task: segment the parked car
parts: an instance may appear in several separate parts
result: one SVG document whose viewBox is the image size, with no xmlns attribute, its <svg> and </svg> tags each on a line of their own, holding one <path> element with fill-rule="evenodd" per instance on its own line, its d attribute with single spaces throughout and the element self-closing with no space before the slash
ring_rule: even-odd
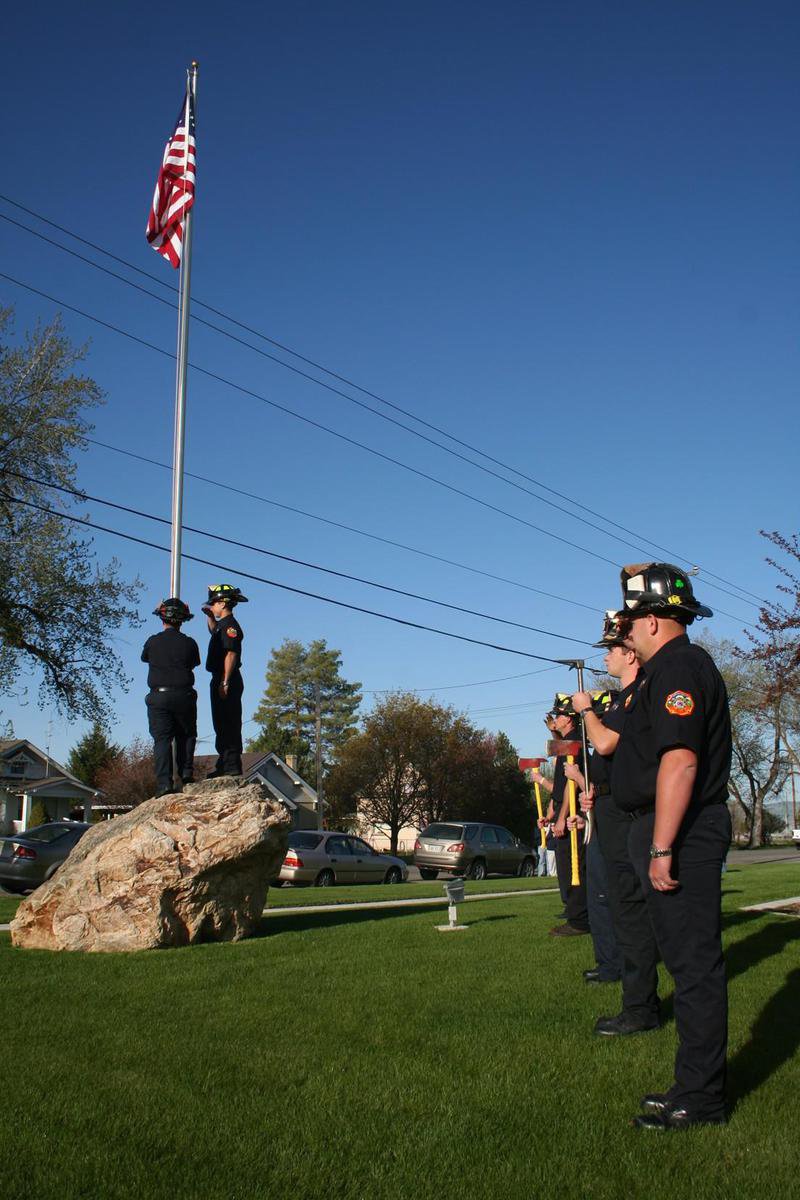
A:
<svg viewBox="0 0 800 1200">
<path fill-rule="evenodd" d="M 317 886 L 331 886 L 338 883 L 382 882 L 392 884 L 407 881 L 409 870 L 407 865 L 401 858 L 376 852 L 361 838 L 348 834 L 336 832 L 295 831 L 289 835 L 287 852 L 277 882 L 313 884 Z"/>
<path fill-rule="evenodd" d="M 47 823 L 27 830 L 22 833 L 0 838 L 0 886 L 9 892 L 22 894 L 33 890 L 52 876 L 89 827 L 88 823 L 73 821 L 60 821 Z"/>
<path fill-rule="evenodd" d="M 502 826 L 476 822 L 440 822 L 430 825 L 422 831 L 415 843 L 413 859 L 424 879 L 434 879 L 440 870 L 480 880 L 493 873 L 507 875 L 534 876 L 536 867 L 535 852 Z"/>
</svg>

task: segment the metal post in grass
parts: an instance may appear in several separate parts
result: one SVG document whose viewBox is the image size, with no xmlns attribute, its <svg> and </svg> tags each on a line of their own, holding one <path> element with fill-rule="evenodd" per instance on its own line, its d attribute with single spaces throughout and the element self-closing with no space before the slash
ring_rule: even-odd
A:
<svg viewBox="0 0 800 1200">
<path fill-rule="evenodd" d="M 458 876 L 445 882 L 444 889 L 448 899 L 448 924 L 436 926 L 439 932 L 451 931 L 462 931 L 469 927 L 457 924 L 457 903 L 465 901 L 464 880 Z"/>
</svg>

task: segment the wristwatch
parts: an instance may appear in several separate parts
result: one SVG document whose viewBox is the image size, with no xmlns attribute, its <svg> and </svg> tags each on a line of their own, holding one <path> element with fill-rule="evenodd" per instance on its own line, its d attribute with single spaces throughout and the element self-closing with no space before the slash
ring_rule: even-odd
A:
<svg viewBox="0 0 800 1200">
<path fill-rule="evenodd" d="M 651 845 L 649 853 L 651 859 L 667 857 L 672 855 L 672 847 L 661 848 Z"/>
</svg>

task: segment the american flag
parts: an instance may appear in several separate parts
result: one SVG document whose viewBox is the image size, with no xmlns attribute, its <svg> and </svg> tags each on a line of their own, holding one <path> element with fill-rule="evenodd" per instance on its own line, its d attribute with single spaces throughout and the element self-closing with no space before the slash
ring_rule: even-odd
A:
<svg viewBox="0 0 800 1200">
<path fill-rule="evenodd" d="M 180 267 L 184 224 L 184 218 L 194 204 L 196 161 L 194 105 L 191 90 L 187 88 L 187 97 L 179 115 L 174 132 L 167 142 L 156 185 L 146 231 L 147 241 L 175 268 Z"/>
</svg>

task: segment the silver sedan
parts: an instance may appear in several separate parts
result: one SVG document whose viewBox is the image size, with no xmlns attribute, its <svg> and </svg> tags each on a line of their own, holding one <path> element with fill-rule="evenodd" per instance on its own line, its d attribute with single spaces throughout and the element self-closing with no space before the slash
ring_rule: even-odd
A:
<svg viewBox="0 0 800 1200">
<path fill-rule="evenodd" d="M 382 882 L 392 884 L 406 882 L 410 869 L 403 860 L 395 856 L 376 852 L 362 839 L 354 835 L 330 831 L 319 832 L 307 831 L 295 831 L 289 835 L 287 852 L 277 882 L 313 884 L 317 886 L 331 886 L 338 883 Z"/>
</svg>

